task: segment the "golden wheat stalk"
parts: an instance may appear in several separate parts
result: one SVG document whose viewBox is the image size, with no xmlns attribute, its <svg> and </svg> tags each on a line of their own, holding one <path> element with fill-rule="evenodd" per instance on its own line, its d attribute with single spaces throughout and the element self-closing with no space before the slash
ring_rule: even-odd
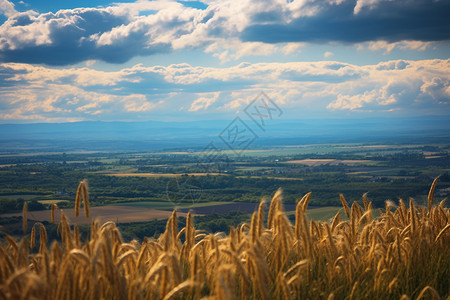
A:
<svg viewBox="0 0 450 300">
<path fill-rule="evenodd" d="M 79 216 L 79 212 L 81 204 L 81 200 L 82 194 L 81 190 L 82 188 L 82 184 L 81 181 L 77 189 L 75 200 L 75 216 L 77 217 Z"/>
<path fill-rule="evenodd" d="M 431 298 L 431 299 L 436 300 L 440 300 L 441 298 L 436 290 L 430 286 L 427 286 L 423 288 L 420 293 L 417 297 L 416 299 L 419 300 L 424 298 L 427 299 L 429 299 L 425 297 L 426 292 L 427 293 L 430 294 Z"/>
<path fill-rule="evenodd" d="M 85 215 L 88 219 L 89 217 L 89 202 L 88 189 L 87 180 L 85 179 L 79 183 L 77 190 L 75 201 L 75 216 L 77 217 L 79 216 L 79 212 L 81 205 L 81 198 L 83 198 L 83 203 Z"/>
<path fill-rule="evenodd" d="M 366 211 L 368 210 L 368 206 L 369 204 L 367 198 L 367 196 L 368 192 L 367 192 L 363 194 L 362 198 L 364 206 L 364 210 Z"/>
<path fill-rule="evenodd" d="M 428 195 L 428 212 L 430 212 L 432 207 L 434 195 L 434 193 L 437 181 L 439 178 L 439 176 L 435 178 L 430 188 Z"/>
<path fill-rule="evenodd" d="M 82 190 L 83 200 L 83 204 L 85 216 L 87 218 L 89 218 L 90 213 L 89 208 L 89 200 L 88 187 L 87 180 L 85 179 L 81 182 L 83 183 Z"/>
<path fill-rule="evenodd" d="M 268 214 L 267 227 L 269 229 L 273 228 L 274 216 L 276 212 L 276 211 L 280 204 L 279 203 L 281 200 L 282 189 L 280 187 L 274 195 L 271 201 Z"/>
<path fill-rule="evenodd" d="M 181 295 L 183 293 L 196 284 L 196 283 L 190 280 L 186 280 L 175 287 L 168 293 L 166 295 L 163 299 L 163 300 L 167 300 L 178 299 Z"/>
<path fill-rule="evenodd" d="M 33 249 L 35 245 L 35 237 L 36 233 L 35 230 L 35 226 L 33 225 L 31 230 L 30 243 L 30 248 Z"/>
<path fill-rule="evenodd" d="M 57 207 L 57 204 L 55 203 L 54 202 L 51 206 L 51 223 L 54 223 L 55 221 L 55 211 Z"/>
<path fill-rule="evenodd" d="M 265 202 L 263 198 L 260 203 L 258 209 L 257 228 L 257 236 L 260 237 L 262 236 L 264 226 L 263 221 L 264 223 L 264 212 Z"/>
<path fill-rule="evenodd" d="M 339 194 L 340 199 L 342 204 L 344 208 L 345 213 L 348 219 L 349 218 L 350 220 L 350 212 L 349 207 L 346 200 L 345 199 L 343 194 Z"/>
<path fill-rule="evenodd" d="M 44 225 L 41 223 L 39 223 L 40 229 L 40 242 L 39 240 L 40 245 L 39 252 L 42 256 L 43 255 L 46 249 L 46 245 L 48 240 L 47 233 L 47 232 Z"/>
<path fill-rule="evenodd" d="M 295 235 L 297 239 L 299 239 L 301 235 L 301 228 L 304 216 L 303 205 L 301 201 L 299 201 L 296 206 L 295 217 Z"/>
<path fill-rule="evenodd" d="M 253 212 L 251 220 L 251 226 L 250 224 L 251 229 L 250 230 L 251 242 L 254 243 L 256 242 L 257 233 L 258 217 L 257 212 Z"/>
<path fill-rule="evenodd" d="M 305 194 L 299 202 L 302 203 L 302 209 L 304 213 L 307 209 L 312 192 L 307 192 L 309 193 Z"/>
<path fill-rule="evenodd" d="M 28 205 L 26 201 L 25 201 L 23 205 L 22 217 L 23 221 L 22 222 L 23 232 L 26 233 L 28 228 L 28 222 L 27 224 L 28 216 Z"/>
</svg>

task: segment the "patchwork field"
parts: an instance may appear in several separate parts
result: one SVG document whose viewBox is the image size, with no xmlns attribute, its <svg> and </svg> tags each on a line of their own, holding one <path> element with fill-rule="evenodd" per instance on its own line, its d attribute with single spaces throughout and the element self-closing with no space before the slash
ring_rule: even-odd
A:
<svg viewBox="0 0 450 300">
<path fill-rule="evenodd" d="M 90 224 L 93 220 L 98 219 L 102 223 L 109 221 L 113 221 L 116 223 L 120 223 L 143 222 L 157 219 L 160 220 L 169 218 L 172 211 L 168 211 L 151 208 L 132 206 L 127 206 L 109 205 L 111 206 L 93 207 L 90 208 L 90 217 L 87 219 L 81 211 L 80 216 L 75 217 L 75 209 L 63 209 L 64 213 L 68 219 L 69 223 L 75 224 Z M 43 210 L 41 211 L 32 211 L 28 212 L 28 217 L 30 220 L 43 222 L 44 221 L 51 221 L 51 210 Z M 6 217 L 21 216 L 23 213 L 12 213 L 10 214 L 6 214 L 0 215 L 1 218 Z M 61 219 L 61 212 L 57 210 L 55 214 L 55 222 L 59 223 Z M 185 213 L 180 212 L 178 216 L 185 216 Z"/>
<path fill-rule="evenodd" d="M 291 180 L 300 181 L 304 180 L 303 178 L 299 178 L 285 177 L 265 176 L 236 176 L 236 178 L 250 178 L 259 179 L 263 178 L 279 180 Z"/>
<path fill-rule="evenodd" d="M 365 164 L 371 162 L 370 160 L 349 160 L 329 159 L 304 159 L 302 160 L 292 160 L 284 162 L 282 163 L 291 164 L 300 164 L 310 166 L 314 166 L 327 165 L 325 164 L 332 165 L 340 165 L 338 164 L 350 165 Z"/>
<path fill-rule="evenodd" d="M 51 200 L 40 200 L 37 202 L 44 204 L 57 204 L 61 202 L 71 202 L 68 200 L 57 199 L 53 199 Z"/>
<path fill-rule="evenodd" d="M 77 218 L 73 208 L 62 210 L 71 224 L 90 224 L 93 220 L 97 219 L 102 223 L 109 221 L 113 221 L 116 223 L 124 223 L 143 222 L 157 219 L 160 220 L 169 218 L 174 208 L 176 208 L 179 216 L 185 216 L 189 211 L 194 215 L 207 215 L 215 213 L 221 214 L 233 211 L 238 211 L 246 213 L 252 213 L 258 209 L 259 203 L 243 202 L 217 202 L 181 203 L 176 205 L 170 202 L 142 201 L 144 202 L 134 202 L 90 208 L 90 217 L 86 218 L 82 211 Z M 307 212 L 308 217 L 317 221 L 325 221 L 333 217 L 341 208 L 339 207 L 318 207 L 310 206 Z M 42 210 L 40 211 L 28 211 L 28 217 L 30 220 L 43 222 L 44 221 L 51 222 L 51 210 Z M 283 206 L 287 215 L 292 215 L 295 211 L 295 204 L 284 204 Z M 22 216 L 22 213 L 0 214 L 0 218 L 9 217 Z M 61 219 L 61 211 L 56 210 L 55 217 L 55 222 L 58 223 Z"/>
<path fill-rule="evenodd" d="M 225 174 L 213 173 L 182 173 L 177 174 L 171 173 L 107 173 L 103 175 L 105 175 L 109 176 L 124 177 L 178 177 L 186 174 L 190 176 L 201 176 L 212 175 L 210 176 L 217 175 L 223 175 Z"/>
</svg>

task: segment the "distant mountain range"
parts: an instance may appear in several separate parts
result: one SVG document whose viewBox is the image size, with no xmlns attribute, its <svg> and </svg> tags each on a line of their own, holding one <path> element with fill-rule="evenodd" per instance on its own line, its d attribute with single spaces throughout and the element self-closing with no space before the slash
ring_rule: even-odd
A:
<svg viewBox="0 0 450 300">
<path fill-rule="evenodd" d="M 200 148 L 207 145 L 211 141 L 220 145 L 219 133 L 225 133 L 232 120 L 211 120 L 207 121 L 173 122 L 148 121 L 144 122 L 111 122 L 91 121 L 67 123 L 0 124 L 0 144 L 2 151 L 100 151 L 149 150 L 181 148 Z M 241 128 L 247 130 L 251 130 L 257 137 L 251 147 L 271 145 L 298 145 L 316 143 L 385 142 L 413 143 L 418 142 L 445 142 L 450 140 L 450 118 L 445 116 L 425 116 L 427 117 L 352 119 L 329 119 L 267 120 L 263 126 L 264 130 L 251 120 L 242 120 L 247 126 Z"/>
</svg>

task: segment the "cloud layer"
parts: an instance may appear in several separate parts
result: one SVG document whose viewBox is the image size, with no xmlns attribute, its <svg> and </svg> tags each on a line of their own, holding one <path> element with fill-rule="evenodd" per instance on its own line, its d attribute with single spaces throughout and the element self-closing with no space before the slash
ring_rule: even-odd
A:
<svg viewBox="0 0 450 300">
<path fill-rule="evenodd" d="M 19 11 L 7 0 L 0 0 L 0 16 L 4 22 L 0 26 L 0 121 L 43 121 L 169 119 L 177 120 L 201 117 L 206 119 L 231 117 L 243 109 L 263 90 L 285 111 L 285 117 L 359 115 L 388 114 L 397 115 L 450 114 L 450 61 L 446 55 L 437 56 L 445 59 L 421 60 L 411 55 L 415 60 L 398 59 L 403 50 L 425 51 L 448 48 L 450 37 L 450 2 L 442 0 L 322 0 L 241 0 L 205 0 L 203 5 L 199 2 L 163 0 L 113 4 L 103 7 L 65 9 L 53 12 Z M 377 63 L 344 63 L 330 60 L 342 57 L 338 45 L 353 45 L 362 52 L 383 49 L 397 59 Z M 98 60 L 120 64 L 136 57 L 153 55 L 171 53 L 184 63 L 146 66 L 140 63 L 132 67 L 114 66 L 115 71 L 102 70 Z M 315 45 L 327 45 L 316 57 L 329 61 L 309 62 L 293 62 L 289 55 L 311 50 Z M 218 58 L 227 67 L 192 66 L 203 59 L 203 55 Z M 201 57 L 191 60 L 182 56 L 192 52 Z M 254 57 L 262 55 L 270 57 L 264 63 Z M 85 68 L 70 66 L 84 61 Z M 238 63 L 244 58 L 250 62 Z"/>
<path fill-rule="evenodd" d="M 328 43 L 332 42 L 357 44 L 365 42 L 383 44 L 385 48 L 394 47 L 398 43 L 404 47 L 427 47 L 429 42 L 450 41 L 450 19 L 448 15 L 450 5 L 448 1 L 409 0 L 399 1 L 377 0 L 329 0 L 325 1 L 299 0 L 290 1 L 280 0 L 245 1 L 217 0 L 208 1 L 206 9 L 198 9 L 171 1 L 140 1 L 135 3 L 117 4 L 102 8 L 78 8 L 40 14 L 34 11 L 17 12 L 9 1 L 1 0 L 0 12 L 8 18 L 0 27 L 0 62 L 44 63 L 51 65 L 66 65 L 94 59 L 115 63 L 122 63 L 134 57 L 185 49 L 197 48 L 214 55 L 224 61 L 237 59 L 250 54 L 268 55 L 276 52 L 287 53 L 296 49 L 303 43 Z"/>
<path fill-rule="evenodd" d="M 339 1 L 293 1 L 287 5 L 287 13 L 279 8 L 280 21 L 266 21 L 273 12 L 260 13 L 252 16 L 254 21 L 243 30 L 241 35 L 243 40 L 254 41 L 260 41 L 269 43 L 290 42 L 317 42 L 321 43 L 332 42 L 357 43 L 382 40 L 388 42 L 411 41 L 438 41 L 449 40 L 450 34 L 450 22 L 448 16 L 450 5 L 449 1 L 431 1 L 413 0 L 399 1 L 377 0 L 358 0 L 355 5 L 354 1 L 337 0 Z"/>
<path fill-rule="evenodd" d="M 0 63 L 0 119 L 6 120 L 53 121 L 96 120 L 125 120 L 148 119 L 170 115 L 179 120 L 204 114 L 210 118 L 232 116 L 250 103 L 259 92 L 264 91 L 285 111 L 286 118 L 317 115 L 326 116 L 334 112 L 350 112 L 357 115 L 368 113 L 382 115 L 387 113 L 409 115 L 434 114 L 450 115 L 450 60 L 435 60 L 413 61 L 397 60 L 362 66 L 331 61 L 317 62 L 239 64 L 228 68 L 201 67 L 184 64 L 150 67 L 139 65 L 113 72 L 100 71 L 87 68 L 58 69 L 47 67 L 13 63 Z"/>
</svg>

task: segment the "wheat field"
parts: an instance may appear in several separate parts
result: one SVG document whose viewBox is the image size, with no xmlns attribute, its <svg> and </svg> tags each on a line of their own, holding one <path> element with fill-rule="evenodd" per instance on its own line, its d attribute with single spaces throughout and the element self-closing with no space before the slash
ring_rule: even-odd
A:
<svg viewBox="0 0 450 300">
<path fill-rule="evenodd" d="M 397 206 L 387 201 L 385 208 L 379 210 L 379 216 L 374 219 L 372 205 L 363 195 L 361 205 L 354 202 L 350 207 L 342 194 L 343 215 L 338 213 L 331 222 L 317 222 L 306 218 L 305 214 L 311 194 L 307 194 L 298 201 L 294 225 L 290 222 L 283 210 L 281 189 L 276 192 L 270 203 L 261 202 L 250 223 L 232 229 L 227 233 L 206 234 L 196 231 L 192 215 L 188 214 L 185 227 L 179 229 L 175 210 L 168 220 L 165 232 L 157 239 L 146 239 L 141 243 L 134 241 L 126 244 L 113 221 L 102 224 L 93 221 L 89 238 L 82 243 L 77 225 L 71 226 L 63 215 L 58 228 L 61 240 L 48 245 L 45 227 L 39 223 L 32 225 L 31 234 L 17 241 L 7 235 L 0 248 L 0 299 L 271 299 L 449 299 L 450 273 L 450 211 L 445 206 L 445 200 L 437 203 L 433 200 L 437 177 L 430 189 L 427 207 L 415 205 L 412 200 L 405 204 L 401 199 Z M 87 185 L 83 180 L 78 189 L 75 208 L 78 214 L 83 201 L 85 216 L 89 215 Z M 28 228 L 25 206 L 23 227 Z M 267 204 L 269 208 L 266 216 L 264 208 Z M 53 216 L 57 205 L 52 205 Z M 34 249 L 39 240 L 39 249 Z"/>
</svg>

